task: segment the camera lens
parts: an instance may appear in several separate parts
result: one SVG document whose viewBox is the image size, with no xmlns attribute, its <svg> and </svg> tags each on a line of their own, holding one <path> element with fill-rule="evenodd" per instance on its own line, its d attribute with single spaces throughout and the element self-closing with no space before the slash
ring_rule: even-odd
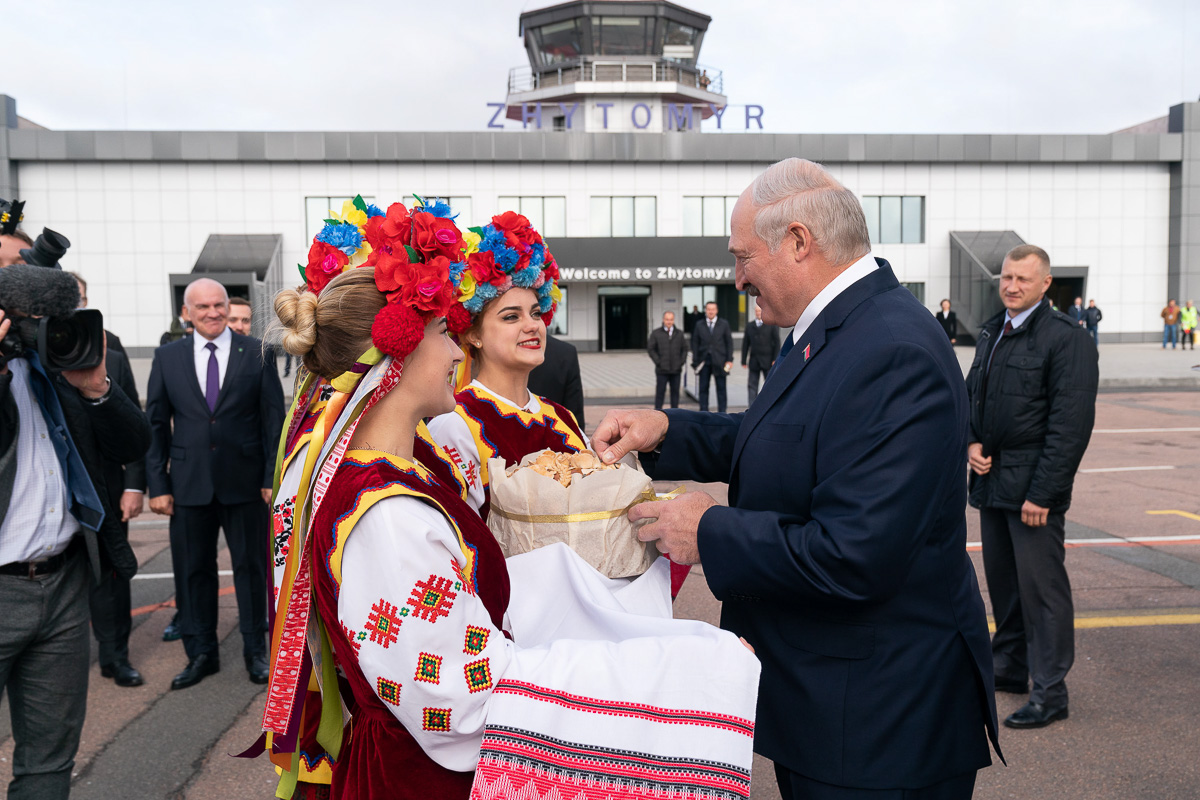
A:
<svg viewBox="0 0 1200 800">
<path fill-rule="evenodd" d="M 82 357 L 87 344 L 86 333 L 72 317 L 66 318 L 51 318 L 48 322 L 46 333 L 46 341 L 47 351 L 53 361 L 60 363 L 72 363 Z"/>
</svg>

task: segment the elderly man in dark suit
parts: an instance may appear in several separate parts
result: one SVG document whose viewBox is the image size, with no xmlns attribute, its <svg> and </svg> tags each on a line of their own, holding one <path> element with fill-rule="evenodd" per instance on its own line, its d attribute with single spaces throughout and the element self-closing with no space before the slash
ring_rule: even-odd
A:
<svg viewBox="0 0 1200 800">
<path fill-rule="evenodd" d="M 743 367 L 748 369 L 748 404 L 753 404 L 758 394 L 760 377 L 765 377 L 780 351 L 780 332 L 778 326 L 762 322 L 762 308 L 756 305 L 755 310 L 755 321 L 749 324 L 744 334 L 741 362 Z"/>
<path fill-rule="evenodd" d="M 687 361 L 688 346 L 682 331 L 675 327 L 675 317 L 674 312 L 668 311 L 663 314 L 663 325 L 651 332 L 648 342 L 647 351 L 655 367 L 656 378 L 655 409 L 662 409 L 667 388 L 670 388 L 670 408 L 677 408 L 679 403 L 680 385 L 680 375 Z"/>
<path fill-rule="evenodd" d="M 638 533 L 680 562 L 702 563 L 709 586 L 723 604 L 721 625 L 747 639 L 763 662 L 754 749 L 773 760 L 783 798 L 970 798 L 977 770 L 990 764 L 988 734 L 996 744 L 992 668 L 985 612 L 966 544 L 966 463 L 969 411 L 961 370 L 941 328 L 913 296 L 901 287 L 887 262 L 873 258 L 860 201 L 821 166 L 792 158 L 770 167 L 740 196 L 732 215 L 730 244 L 738 287 L 756 298 L 767 323 L 795 326 L 752 409 L 741 415 L 705 415 L 683 411 L 610 411 L 592 438 L 605 461 L 639 449 L 653 478 L 729 482 L 729 508 L 702 492 L 633 507 L 629 518 L 651 520 Z"/>
<path fill-rule="evenodd" d="M 216 557 L 218 529 L 223 529 L 231 556 L 246 667 L 253 682 L 265 684 L 268 676 L 266 654 L 268 539 L 263 505 L 270 502 L 276 448 L 284 414 L 281 384 L 274 366 L 263 360 L 261 341 L 232 332 L 227 325 L 228 297 L 223 285 L 204 277 L 188 285 L 183 299 L 196 334 L 157 349 L 152 363 L 147 406 L 154 439 L 146 461 L 151 510 L 170 516 L 170 537 L 181 628 L 189 665 L 172 681 L 172 689 L 187 688 L 220 669 L 216 634 L 218 582 Z"/>
<path fill-rule="evenodd" d="M 698 370 L 697 381 L 698 392 L 697 397 L 701 411 L 708 411 L 708 396 L 711 377 L 716 383 L 718 413 L 725 413 L 727 404 L 726 377 L 732 366 L 733 350 L 731 329 L 727 321 L 718 317 L 718 305 L 711 301 L 705 304 L 704 318 L 696 322 L 692 330 L 692 364 L 694 369 Z"/>
</svg>

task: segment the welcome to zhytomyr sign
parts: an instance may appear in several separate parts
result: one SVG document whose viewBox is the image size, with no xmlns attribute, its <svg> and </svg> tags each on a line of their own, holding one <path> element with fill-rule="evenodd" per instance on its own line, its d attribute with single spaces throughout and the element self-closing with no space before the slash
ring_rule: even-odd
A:
<svg viewBox="0 0 1200 800">
<path fill-rule="evenodd" d="M 690 130 L 695 127 L 697 110 L 707 107 L 716 121 L 717 130 L 723 130 L 723 117 L 731 106 L 718 106 L 710 103 L 700 104 L 666 104 L 666 130 Z M 573 130 L 573 120 L 581 105 L 578 101 L 569 107 L 563 103 L 545 104 L 539 103 L 521 103 L 521 117 L 522 127 L 526 128 L 532 125 L 538 129 L 543 128 L 543 107 L 557 106 L 565 120 L 565 130 Z M 650 125 L 655 111 L 648 103 L 637 103 L 630 108 L 631 122 L 636 129 L 645 129 Z M 763 129 L 762 119 L 763 111 L 762 105 L 746 104 L 744 108 L 744 130 L 750 130 L 752 121 L 759 131 Z M 486 106 L 496 109 L 488 123 L 488 128 L 504 128 L 503 123 L 497 123 L 497 119 L 506 111 L 508 104 L 489 102 Z M 610 102 L 595 102 L 592 107 L 602 112 L 602 125 L 604 130 L 609 128 L 609 112 L 615 104 Z"/>
</svg>

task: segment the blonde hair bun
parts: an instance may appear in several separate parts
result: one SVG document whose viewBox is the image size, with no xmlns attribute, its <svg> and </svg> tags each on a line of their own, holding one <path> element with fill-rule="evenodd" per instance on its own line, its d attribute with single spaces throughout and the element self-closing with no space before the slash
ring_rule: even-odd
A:
<svg viewBox="0 0 1200 800">
<path fill-rule="evenodd" d="M 318 297 L 310 292 L 293 289 L 284 289 L 276 297 L 274 303 L 275 311 L 284 329 L 282 340 L 282 346 L 285 351 L 295 356 L 302 358 L 312 350 L 317 340 L 317 319 Z"/>
</svg>

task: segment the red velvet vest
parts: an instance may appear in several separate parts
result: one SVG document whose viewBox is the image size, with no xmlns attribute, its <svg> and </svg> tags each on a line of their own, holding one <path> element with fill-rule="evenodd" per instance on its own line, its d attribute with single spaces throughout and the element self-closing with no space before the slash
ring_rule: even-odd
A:
<svg viewBox="0 0 1200 800">
<path fill-rule="evenodd" d="M 571 453 L 584 449 L 585 436 L 571 412 L 557 403 L 538 397 L 543 408 L 536 414 L 502 408 L 488 395 L 469 386 L 456 395 L 458 410 L 470 429 L 484 468 L 485 501 L 479 512 L 481 517 L 486 520 L 490 507 L 490 490 L 486 466 L 489 458 L 502 458 L 510 465 L 530 453 L 549 449 L 556 452 Z"/>
<path fill-rule="evenodd" d="M 420 498 L 443 511 L 457 527 L 467 548 L 474 551 L 474 569 L 470 577 L 496 628 L 500 629 L 509 599 L 509 580 L 503 556 L 490 531 L 456 490 L 443 485 L 431 472 L 402 461 L 380 457 L 370 461 L 356 460 L 365 453 L 351 451 L 336 472 L 313 524 L 314 596 L 316 607 L 331 641 L 336 661 L 346 675 L 350 695 L 346 704 L 355 710 L 349 736 L 334 767 L 331 797 L 340 800 L 418 800 L 468 798 L 474 774 L 449 771 L 429 758 L 398 720 L 388 710 L 359 669 L 352 644 L 342 635 L 337 613 L 338 586 L 328 556 L 343 545 L 350 532 L 340 520 L 354 510 L 366 492 L 396 490 Z"/>
</svg>

